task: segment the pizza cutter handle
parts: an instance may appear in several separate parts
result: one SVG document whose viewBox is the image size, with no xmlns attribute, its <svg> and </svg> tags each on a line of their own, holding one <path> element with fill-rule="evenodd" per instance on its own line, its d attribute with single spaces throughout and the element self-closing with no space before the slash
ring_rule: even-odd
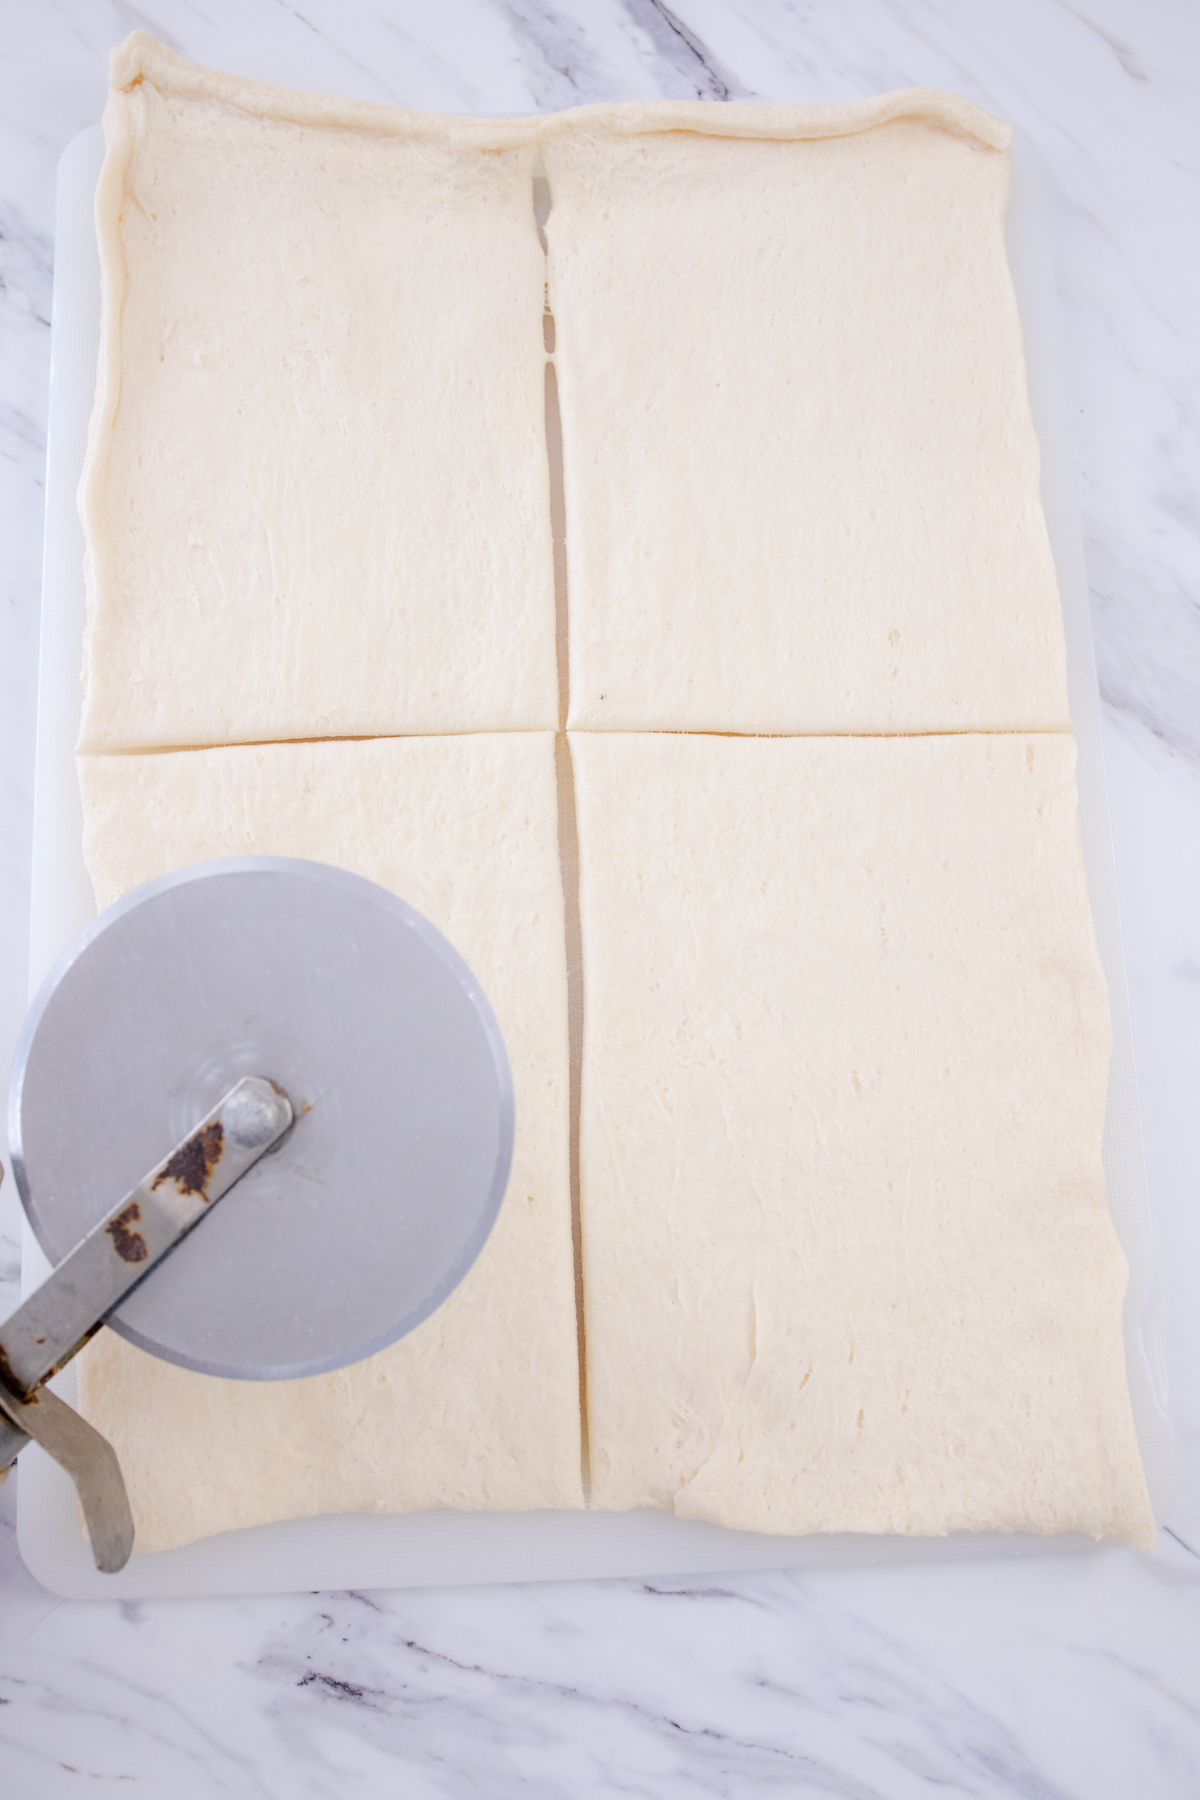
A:
<svg viewBox="0 0 1200 1800">
<path fill-rule="evenodd" d="M 69 1360 L 127 1294 L 289 1128 L 294 1114 L 284 1091 L 265 1078 L 246 1077 L 229 1090 L 216 1107 L 81 1240 L 45 1281 L 0 1327 L 0 1380 L 18 1397 L 27 1395 Z"/>
<path fill-rule="evenodd" d="M 29 1441 L 27 1435 L 11 1424 L 4 1415 L 0 1412 L 0 1488 L 4 1484 L 20 1450 Z M 0 1163 L 0 1184 L 4 1179 L 5 1172 L 3 1163 Z"/>
<path fill-rule="evenodd" d="M 133 1548 L 134 1524 L 117 1456 L 109 1442 L 49 1388 L 43 1387 L 27 1399 L 17 1399 L 0 1384 L 0 1412 L 24 1440 L 32 1438 L 70 1474 L 78 1494 L 97 1568 L 108 1574 L 124 1568 Z"/>
<path fill-rule="evenodd" d="M 247 1076 L 83 1238 L 35 1292 L 0 1327 L 0 1482 L 25 1442 L 33 1438 L 72 1475 L 85 1516 L 98 1568 L 110 1573 L 123 1567 L 132 1550 L 133 1524 L 118 1460 L 107 1440 L 42 1384 L 79 1350 L 113 1309 L 290 1127 L 294 1113 L 287 1095 L 273 1081 Z"/>
</svg>

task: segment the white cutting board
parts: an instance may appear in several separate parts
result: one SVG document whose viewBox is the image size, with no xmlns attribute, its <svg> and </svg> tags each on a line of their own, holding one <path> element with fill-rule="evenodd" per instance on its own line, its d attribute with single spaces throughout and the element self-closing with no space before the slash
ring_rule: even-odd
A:
<svg viewBox="0 0 1200 1800">
<path fill-rule="evenodd" d="M 966 1534 L 930 1539 L 841 1535 L 778 1537 L 732 1531 L 655 1512 L 343 1516 L 291 1522 L 230 1533 L 182 1549 L 134 1557 L 120 1575 L 100 1575 L 82 1535 L 71 1480 L 33 1445 L 20 1456 L 17 1539 L 28 1568 L 47 1588 L 70 1598 L 120 1598 L 467 1584 L 622 1575 L 650 1576 L 875 1562 L 956 1560 L 978 1556 L 1094 1549 L 1090 1539 Z M 1137 1427 L 1157 1520 L 1167 1518 L 1177 1485 L 1173 1437 L 1167 1412 L 1148 1197 L 1069 415 L 1058 360 L 1057 313 L 1044 178 L 1032 146 L 1019 137 L 1014 149 L 1008 248 L 1024 329 L 1033 410 L 1043 455 L 1043 499 L 1063 597 L 1071 711 L 1078 739 L 1082 836 L 1100 949 L 1109 984 L 1115 1040 L 1104 1145 L 1110 1205 L 1132 1269 L 1126 1312 L 1128 1365 Z M 81 852 L 82 819 L 73 759 L 80 709 L 81 641 L 85 619 L 82 534 L 75 505 L 95 381 L 99 333 L 99 266 L 91 208 L 104 145 L 97 126 L 76 138 L 61 157 L 58 182 L 44 572 L 32 870 L 31 996 L 59 954 L 96 911 Z M 49 1268 L 26 1227 L 22 1291 L 38 1285 Z M 73 1399 L 74 1377 L 69 1369 L 55 1387 Z"/>
</svg>

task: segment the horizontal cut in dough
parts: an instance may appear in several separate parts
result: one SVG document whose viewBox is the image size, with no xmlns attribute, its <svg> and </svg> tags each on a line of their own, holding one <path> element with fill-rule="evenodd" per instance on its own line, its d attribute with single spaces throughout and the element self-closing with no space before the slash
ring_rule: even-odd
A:
<svg viewBox="0 0 1200 1800">
<path fill-rule="evenodd" d="M 1110 1036 L 1106 992 L 1093 937 L 1077 828 L 1074 744 L 1068 735 L 819 740 L 591 733 L 573 735 L 585 1003 L 580 1156 L 592 1502 L 605 1508 L 658 1507 L 732 1527 L 769 1532 L 1075 1531 L 1153 1546 L 1154 1531 L 1128 1395 L 1121 1316 L 1127 1269 L 1107 1208 L 1100 1152 Z"/>
<path fill-rule="evenodd" d="M 482 982 L 504 1036 L 516 1090 L 516 1137 L 510 1182 L 497 1222 L 477 1262 L 443 1307 L 409 1336 L 356 1366 L 298 1381 L 254 1383 L 215 1379 L 157 1360 L 105 1330 L 78 1357 L 80 1410 L 116 1447 L 130 1492 L 139 1550 L 163 1549 L 235 1527 L 332 1512 L 403 1512 L 436 1507 L 503 1511 L 581 1506 L 579 1397 L 569 1179 L 567 1018 L 562 890 L 558 862 L 553 735 L 508 733 L 341 744 L 257 746 L 145 756 L 80 758 L 86 857 L 101 907 L 156 874 L 224 855 L 275 854 L 324 861 L 361 874 L 405 898 L 447 935 Z"/>
<path fill-rule="evenodd" d="M 549 278 L 562 421 L 570 608 L 572 727 L 809 734 L 1062 729 L 1069 725 L 1060 601 L 1044 522 L 1020 328 L 1004 243 L 1011 129 L 955 97 L 915 91 L 845 107 L 593 106 L 546 122 L 539 147 L 550 179 Z"/>
<path fill-rule="evenodd" d="M 103 279 L 102 352 L 81 503 L 87 543 L 89 610 L 81 748 L 105 750 L 300 738 L 556 727 L 558 714 L 553 580 L 544 422 L 544 261 L 532 209 L 532 147 L 527 127 L 412 113 L 273 88 L 196 68 L 138 32 L 115 53 L 97 212 Z"/>
</svg>

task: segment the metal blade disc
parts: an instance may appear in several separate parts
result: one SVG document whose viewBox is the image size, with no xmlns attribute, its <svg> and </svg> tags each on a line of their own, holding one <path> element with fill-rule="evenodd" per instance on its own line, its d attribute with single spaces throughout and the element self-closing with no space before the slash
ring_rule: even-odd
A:
<svg viewBox="0 0 1200 1800">
<path fill-rule="evenodd" d="M 514 1114 L 510 1070 L 495 1017 L 471 971 L 438 931 L 404 902 L 364 879 L 317 863 L 250 856 L 196 865 L 142 886 L 99 916 L 60 959 L 34 1002 L 18 1043 L 10 1094 L 9 1133 L 14 1174 L 32 1227 L 51 1262 L 57 1264 L 112 1205 L 243 1075 L 265 1075 L 286 1089 L 298 1118 L 290 1132 L 108 1318 L 114 1330 L 150 1352 L 198 1371 L 241 1378 L 284 1378 L 336 1368 L 376 1351 L 417 1326 L 451 1293 L 482 1247 L 502 1201 L 512 1152 Z"/>
</svg>

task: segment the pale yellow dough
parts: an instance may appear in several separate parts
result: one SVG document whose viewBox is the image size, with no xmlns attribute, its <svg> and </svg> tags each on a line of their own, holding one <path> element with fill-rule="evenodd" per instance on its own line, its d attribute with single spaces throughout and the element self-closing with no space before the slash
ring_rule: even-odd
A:
<svg viewBox="0 0 1200 1800">
<path fill-rule="evenodd" d="M 348 1511 L 402 1512 L 435 1507 L 500 1510 L 581 1506 L 580 1429 L 569 1175 L 566 980 L 552 734 L 500 734 L 335 744 L 262 746 L 133 757 L 81 757 L 86 859 L 101 907 L 144 880 L 191 862 L 224 855 L 279 854 L 328 862 L 368 877 L 406 899 L 446 934 L 482 982 L 502 1030 L 513 1073 L 517 1121 L 512 1173 L 498 1221 L 476 1264 L 443 1307 L 408 1337 L 359 1365 L 301 1381 L 261 1383 L 218 1380 L 159 1361 L 106 1331 L 78 1357 L 80 1409 L 116 1447 L 131 1495 L 139 1550 L 161 1549 L 228 1529 L 284 1518 Z"/>
<path fill-rule="evenodd" d="M 105 124 L 108 151 L 96 201 L 104 296 L 99 379 L 81 500 L 87 546 L 89 609 L 81 748 L 102 750 L 313 737 L 553 728 L 558 721 L 554 602 L 544 424 L 543 257 L 533 216 L 531 131 L 518 123 L 466 121 L 290 92 L 196 68 L 138 32 L 116 52 Z"/>
<path fill-rule="evenodd" d="M 565 467 L 572 727 L 821 734 L 1067 728 L 1065 657 L 1057 584 L 1040 504 L 1038 448 L 1031 421 L 1019 322 L 1004 246 L 1011 128 L 950 95 L 913 91 L 842 107 L 669 105 L 583 108 L 545 122 L 539 141 L 553 196 L 547 236 Z"/>
<path fill-rule="evenodd" d="M 1077 830 L 1074 744 L 1067 735 L 762 740 L 598 733 L 573 735 L 585 995 L 580 1153 L 593 1502 L 605 1508 L 650 1507 L 764 1532 L 1076 1531 L 1153 1546 L 1154 1531 L 1128 1396 L 1121 1315 L 1127 1268 L 1107 1209 L 1100 1153 L 1110 1036 L 1106 992 L 1093 937 Z"/>
</svg>

